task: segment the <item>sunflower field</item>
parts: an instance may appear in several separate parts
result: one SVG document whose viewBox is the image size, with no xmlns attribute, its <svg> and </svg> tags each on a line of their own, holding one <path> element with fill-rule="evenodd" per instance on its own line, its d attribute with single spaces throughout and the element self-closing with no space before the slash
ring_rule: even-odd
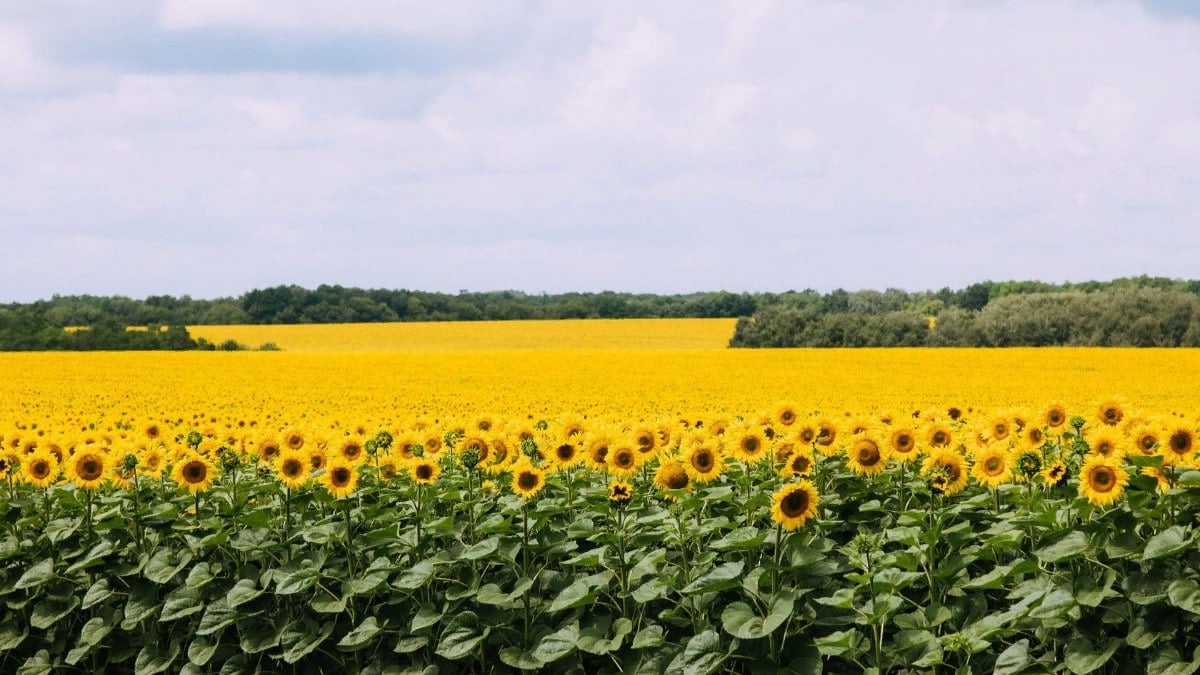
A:
<svg viewBox="0 0 1200 675">
<path fill-rule="evenodd" d="M 1193 672 L 1200 668 L 1200 566 L 1195 515 L 1200 499 L 1195 418 L 1135 410 L 1116 398 L 1083 410 L 1054 401 L 1039 408 L 968 412 L 956 407 L 877 414 L 825 415 L 786 403 L 758 412 L 628 424 L 573 416 L 535 420 L 484 415 L 408 422 L 384 429 L 205 429 L 157 421 L 60 436 L 32 426 L 5 429 L 0 464 L 0 597 L 0 672 L 434 672 L 536 670 L 591 672 Z"/>
<path fill-rule="evenodd" d="M 1200 352 L 1189 350 L 1041 349 L 727 350 L 709 323 L 565 321 L 353 327 L 254 327 L 253 341 L 276 341 L 284 352 L 0 354 L 0 672 L 421 672 L 952 672 L 1191 673 L 1200 669 L 1200 555 L 1198 549 Z M 213 339 L 237 337 L 212 327 Z"/>
</svg>

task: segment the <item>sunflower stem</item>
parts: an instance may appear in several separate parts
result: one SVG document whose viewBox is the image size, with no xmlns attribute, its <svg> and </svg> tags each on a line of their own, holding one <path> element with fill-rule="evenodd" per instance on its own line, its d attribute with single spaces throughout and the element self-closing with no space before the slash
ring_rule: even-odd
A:
<svg viewBox="0 0 1200 675">
<path fill-rule="evenodd" d="M 625 523 L 624 507 L 617 507 L 618 511 L 617 520 L 617 535 L 619 558 L 619 587 L 621 591 L 620 603 L 623 617 L 627 616 L 628 575 L 626 567 L 627 563 L 626 558 Z"/>
<path fill-rule="evenodd" d="M 349 575 L 350 579 L 355 577 L 354 561 L 352 543 L 353 539 L 351 517 L 351 508 L 349 499 L 342 498 L 345 527 L 345 539 L 346 553 Z"/>
<path fill-rule="evenodd" d="M 422 490 L 423 486 L 419 481 L 416 485 L 415 507 L 415 511 L 416 549 L 419 555 L 422 548 Z"/>
<path fill-rule="evenodd" d="M 522 578 L 529 578 L 529 522 L 527 502 L 523 501 L 521 509 L 522 515 Z M 523 593 L 524 599 L 523 645 L 529 647 L 531 623 L 530 598 L 532 594 L 532 589 Z"/>
</svg>

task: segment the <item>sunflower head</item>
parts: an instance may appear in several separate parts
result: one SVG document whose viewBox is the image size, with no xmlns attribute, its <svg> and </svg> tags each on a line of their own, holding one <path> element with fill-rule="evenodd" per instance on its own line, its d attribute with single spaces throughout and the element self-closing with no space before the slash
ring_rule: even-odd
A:
<svg viewBox="0 0 1200 675">
<path fill-rule="evenodd" d="M 614 481 L 609 484 L 608 491 L 608 500 L 610 505 L 617 507 L 625 507 L 632 501 L 633 491 L 632 486 L 628 483 L 620 481 Z"/>
<path fill-rule="evenodd" d="M 708 442 L 702 442 L 692 446 L 684 458 L 683 465 L 691 480 L 698 483 L 706 483 L 720 476 L 724 470 L 724 457 Z"/>
<path fill-rule="evenodd" d="M 690 481 L 689 475 L 681 462 L 674 460 L 667 460 L 660 464 L 655 474 L 655 483 L 663 491 L 683 490 L 689 487 Z"/>
<path fill-rule="evenodd" d="M 1048 404 L 1042 411 L 1040 416 L 1040 420 L 1043 425 L 1052 429 L 1060 429 L 1069 419 L 1067 414 L 1065 405 L 1060 402 L 1056 401 Z"/>
<path fill-rule="evenodd" d="M 1056 486 L 1068 476 L 1068 469 L 1065 463 L 1060 459 L 1055 459 L 1046 464 L 1046 468 L 1042 470 L 1041 475 L 1047 486 Z"/>
<path fill-rule="evenodd" d="M 295 489 L 304 485 L 308 480 L 310 469 L 310 463 L 308 455 L 299 450 L 289 449 L 280 453 L 275 464 L 276 478 L 289 489 Z"/>
<path fill-rule="evenodd" d="M 873 476 L 882 473 L 887 465 L 889 457 L 887 446 L 881 444 L 874 438 L 867 436 L 857 436 L 847 451 L 847 465 L 855 474 Z"/>
<path fill-rule="evenodd" d="M 785 530 L 790 531 L 800 528 L 811 518 L 816 516 L 819 502 L 819 495 L 814 485 L 809 480 L 802 480 L 795 483 L 784 485 L 775 492 L 773 496 L 771 514 L 773 520 Z"/>
<path fill-rule="evenodd" d="M 333 497 L 341 499 L 351 495 L 357 487 L 358 473 L 355 466 L 340 456 L 334 456 L 328 460 L 321 478 L 322 484 Z"/>
<path fill-rule="evenodd" d="M 526 461 L 522 461 L 512 468 L 512 491 L 526 500 L 533 499 L 545 486 L 545 472 Z"/>
<path fill-rule="evenodd" d="M 1089 455 L 1083 464 L 1080 470 L 1079 494 L 1093 504 L 1100 506 L 1109 506 L 1120 498 L 1128 481 L 1128 474 L 1116 458 L 1099 455 Z"/>
<path fill-rule="evenodd" d="M 430 485 L 436 482 L 440 474 L 440 468 L 438 464 L 432 461 L 421 458 L 409 464 L 409 472 L 414 482 L 424 485 Z"/>
<path fill-rule="evenodd" d="M 100 450 L 88 448 L 77 452 L 71 456 L 66 465 L 68 477 L 80 488 L 91 490 L 98 489 L 105 481 L 108 473 L 109 463 L 108 454 Z"/>
<path fill-rule="evenodd" d="M 1104 425 L 1111 426 L 1115 426 L 1121 422 L 1125 415 L 1124 405 L 1121 401 L 1115 398 L 1111 398 L 1105 400 L 1100 403 L 1097 409 L 1097 417 L 1099 422 Z"/>
<path fill-rule="evenodd" d="M 217 469 L 207 457 L 195 452 L 190 452 L 183 456 L 176 464 L 172 473 L 172 477 L 180 487 L 193 494 L 204 492 L 210 488 L 216 477 Z"/>
</svg>

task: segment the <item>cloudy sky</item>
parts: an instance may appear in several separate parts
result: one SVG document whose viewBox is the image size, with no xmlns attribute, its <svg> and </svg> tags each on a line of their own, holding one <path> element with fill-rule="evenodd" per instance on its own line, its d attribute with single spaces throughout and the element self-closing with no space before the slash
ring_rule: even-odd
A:
<svg viewBox="0 0 1200 675">
<path fill-rule="evenodd" d="M 1188 0 L 806 0 L 706 2 L 406 2 L 395 0 L 5 0 L 0 6 L 0 301 L 29 300 L 57 293 L 230 295 L 283 282 L 455 291 L 465 289 L 680 291 L 960 287 L 982 279 L 1082 280 L 1140 274 L 1200 278 L 1200 3 Z"/>
</svg>

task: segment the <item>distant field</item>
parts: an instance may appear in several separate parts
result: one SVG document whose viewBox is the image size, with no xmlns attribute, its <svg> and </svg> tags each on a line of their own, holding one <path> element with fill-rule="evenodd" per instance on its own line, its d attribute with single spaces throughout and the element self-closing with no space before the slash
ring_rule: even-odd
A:
<svg viewBox="0 0 1200 675">
<path fill-rule="evenodd" d="M 733 332 L 735 319 L 594 319 L 588 320 L 391 323 L 275 325 L 223 325 L 189 326 L 192 336 L 216 343 L 232 339 L 252 348 L 271 341 L 287 352 L 309 352 L 463 351 L 545 349 L 705 349 L 726 347 Z"/>
</svg>

